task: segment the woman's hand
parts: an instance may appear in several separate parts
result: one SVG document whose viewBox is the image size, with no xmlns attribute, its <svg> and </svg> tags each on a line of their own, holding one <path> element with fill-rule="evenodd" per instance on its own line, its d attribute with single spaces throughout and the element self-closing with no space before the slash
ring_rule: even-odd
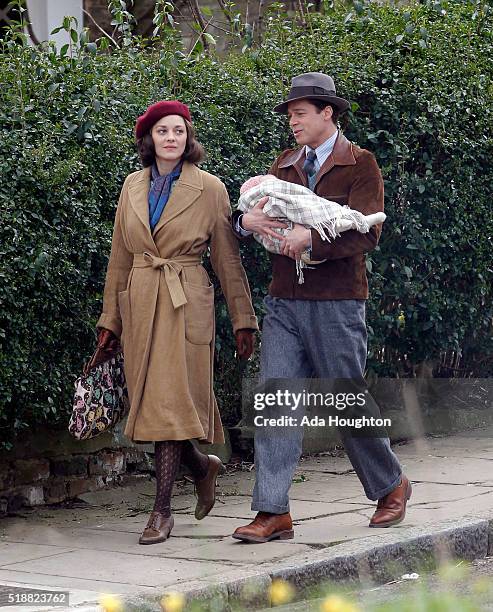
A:
<svg viewBox="0 0 493 612">
<path fill-rule="evenodd" d="M 266 237 L 279 239 L 280 235 L 273 230 L 276 228 L 287 228 L 288 226 L 284 223 L 270 217 L 263 212 L 263 209 L 269 198 L 264 196 L 248 213 L 244 213 L 241 219 L 241 224 L 244 230 L 250 231 Z"/>
<path fill-rule="evenodd" d="M 91 369 L 115 356 L 121 349 L 121 347 L 118 339 L 112 331 L 101 327 L 98 332 L 98 338 L 97 347 L 95 352 L 91 359 L 84 368 L 84 373 L 87 373 Z"/>
<path fill-rule="evenodd" d="M 249 359 L 252 355 L 254 351 L 255 345 L 255 330 L 251 329 L 238 329 L 235 334 L 237 350 L 237 354 L 238 358 L 243 359 Z"/>
<path fill-rule="evenodd" d="M 118 339 L 112 331 L 104 328 L 100 328 L 98 335 L 98 341 L 97 348 L 102 348 L 100 349 L 107 350 L 116 349 L 117 344 L 119 344 Z"/>
</svg>

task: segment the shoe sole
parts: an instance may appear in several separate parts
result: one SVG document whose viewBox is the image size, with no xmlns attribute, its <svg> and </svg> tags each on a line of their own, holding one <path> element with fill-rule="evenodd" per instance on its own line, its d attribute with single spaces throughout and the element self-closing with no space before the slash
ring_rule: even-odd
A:
<svg viewBox="0 0 493 612">
<path fill-rule="evenodd" d="M 150 545 L 159 543 L 164 542 L 169 538 L 170 534 L 168 533 L 169 534 L 165 537 L 161 537 L 158 539 L 153 540 L 149 541 L 142 541 L 140 538 L 139 540 L 139 544 L 142 545 Z"/>
<path fill-rule="evenodd" d="M 194 515 L 197 520 L 201 520 L 207 516 L 215 505 L 216 497 L 214 492 L 214 498 L 211 505 L 205 510 L 200 513 L 198 513 L 197 507 Z M 214 485 L 214 491 L 217 485 L 217 479 L 218 475 L 222 475 L 227 472 L 226 468 L 222 462 L 219 467 L 215 478 Z"/>
<path fill-rule="evenodd" d="M 369 524 L 369 528 L 386 528 L 391 527 L 400 523 L 404 520 L 406 513 L 406 508 L 407 502 L 410 498 L 412 493 L 412 487 L 411 482 L 409 482 L 406 494 L 406 504 L 402 516 L 394 520 L 379 524 Z"/>
<path fill-rule="evenodd" d="M 275 539 L 286 540 L 294 538 L 294 530 L 284 530 L 282 531 L 273 533 L 269 536 L 265 537 L 256 536 L 252 536 L 245 534 L 232 534 L 232 538 L 248 542 L 257 543 L 265 543 Z"/>
</svg>

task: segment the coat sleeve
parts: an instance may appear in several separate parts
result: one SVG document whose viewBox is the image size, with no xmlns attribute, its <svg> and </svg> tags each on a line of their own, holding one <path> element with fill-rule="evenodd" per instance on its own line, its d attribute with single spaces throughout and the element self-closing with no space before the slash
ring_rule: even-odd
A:
<svg viewBox="0 0 493 612">
<path fill-rule="evenodd" d="M 133 254 L 128 251 L 123 240 L 122 223 L 122 212 L 123 204 L 126 194 L 127 184 L 125 181 L 120 197 L 115 217 L 111 250 L 107 269 L 103 300 L 103 306 L 102 313 L 97 323 L 97 327 L 111 330 L 118 338 L 121 336 L 122 326 L 118 300 L 118 293 L 126 289 L 129 273 L 133 264 Z"/>
<path fill-rule="evenodd" d="M 384 206 L 384 186 L 381 172 L 373 155 L 367 151 L 357 160 L 357 176 L 350 188 L 348 203 L 349 207 L 366 215 L 378 212 L 383 212 Z M 321 239 L 317 231 L 312 229 L 312 250 L 311 259 L 315 260 L 328 259 L 332 260 L 354 256 L 356 254 L 369 252 L 377 245 L 381 232 L 382 225 L 378 224 L 370 228 L 369 233 L 363 234 L 355 230 L 348 230 L 329 243 Z"/>
<path fill-rule="evenodd" d="M 210 240 L 210 254 L 212 267 L 218 278 L 225 296 L 234 332 L 245 328 L 258 330 L 258 324 L 251 300 L 251 296 L 247 277 L 241 261 L 238 243 L 231 227 L 231 209 L 228 195 L 225 186 L 221 183 L 218 192 L 217 207 L 217 216 Z"/>
<path fill-rule="evenodd" d="M 242 210 L 236 210 L 232 213 L 231 220 L 231 226 L 233 233 L 239 241 L 248 241 L 252 238 L 252 234 L 246 235 L 246 236 L 237 231 L 236 226 L 237 228 L 237 221 L 240 216 L 244 214 Z"/>
</svg>

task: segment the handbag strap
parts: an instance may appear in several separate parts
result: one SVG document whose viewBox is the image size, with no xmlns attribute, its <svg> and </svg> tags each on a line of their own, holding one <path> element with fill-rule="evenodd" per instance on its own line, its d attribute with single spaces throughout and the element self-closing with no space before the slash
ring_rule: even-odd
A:
<svg viewBox="0 0 493 612">
<path fill-rule="evenodd" d="M 86 376 L 92 368 L 89 367 L 91 363 L 95 357 L 100 347 L 98 345 L 92 355 L 86 363 L 84 364 L 83 369 L 83 375 Z"/>
</svg>

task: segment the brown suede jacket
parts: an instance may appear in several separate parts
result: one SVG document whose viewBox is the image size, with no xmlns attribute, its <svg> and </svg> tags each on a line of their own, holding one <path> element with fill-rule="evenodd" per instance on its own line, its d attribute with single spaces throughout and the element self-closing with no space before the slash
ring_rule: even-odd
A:
<svg viewBox="0 0 493 612">
<path fill-rule="evenodd" d="M 381 225 L 375 225 L 366 235 L 351 229 L 330 242 L 322 241 L 317 231 L 312 230 L 312 260 L 328 260 L 304 271 L 304 284 L 298 284 L 295 261 L 287 256 L 270 254 L 272 265 L 272 281 L 269 287 L 269 294 L 274 297 L 293 299 L 322 300 L 339 299 L 368 299 L 368 285 L 366 273 L 366 254 L 377 245 L 381 231 Z M 382 176 L 373 154 L 356 146 L 339 133 L 334 149 L 318 172 L 315 190 L 317 195 L 367 214 L 384 211 L 384 189 Z M 302 168 L 305 159 L 304 148 L 296 150 L 286 150 L 276 160 L 268 172 L 280 179 L 302 185 L 307 186 L 307 180 Z M 232 218 L 233 230 L 238 238 L 243 239 L 235 230 L 236 220 L 241 212 L 235 211 Z"/>
</svg>

